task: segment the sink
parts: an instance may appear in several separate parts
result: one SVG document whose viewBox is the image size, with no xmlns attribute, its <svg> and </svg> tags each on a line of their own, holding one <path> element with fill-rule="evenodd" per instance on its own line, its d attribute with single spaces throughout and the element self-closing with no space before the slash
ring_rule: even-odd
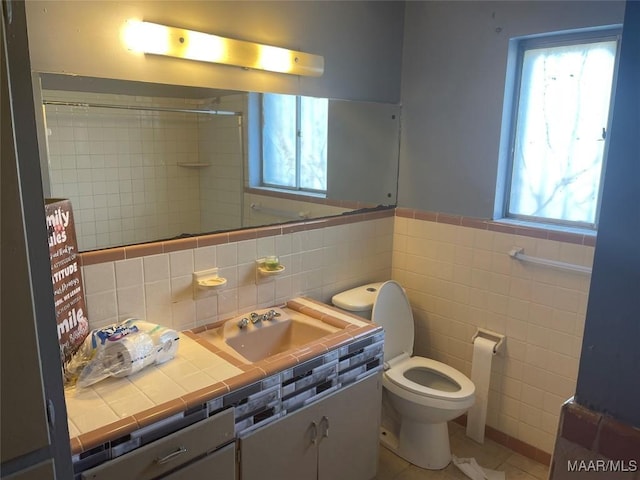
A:
<svg viewBox="0 0 640 480">
<path fill-rule="evenodd" d="M 249 318 L 248 314 L 227 321 L 220 327 L 202 332 L 199 336 L 245 363 L 253 363 L 283 352 L 301 347 L 325 336 L 336 332 L 341 329 L 286 307 L 260 310 L 255 313 L 260 315 L 272 310 L 279 314 L 271 320 L 263 320 L 255 324 L 250 321 L 243 329 L 237 325 L 244 318 Z"/>
</svg>

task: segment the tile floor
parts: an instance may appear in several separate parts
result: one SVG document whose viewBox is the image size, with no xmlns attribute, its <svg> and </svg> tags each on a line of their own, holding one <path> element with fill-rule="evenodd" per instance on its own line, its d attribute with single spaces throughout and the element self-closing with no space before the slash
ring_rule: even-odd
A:
<svg viewBox="0 0 640 480">
<path fill-rule="evenodd" d="M 449 422 L 449 429 L 452 453 L 460 458 L 474 457 L 480 466 L 505 472 L 506 480 L 548 480 L 548 467 L 514 452 L 487 438 L 483 446 L 467 437 L 463 427 L 458 424 Z M 445 469 L 437 471 L 422 469 L 405 461 L 381 445 L 380 450 L 377 480 L 470 480 L 455 465 L 451 464 Z"/>
</svg>

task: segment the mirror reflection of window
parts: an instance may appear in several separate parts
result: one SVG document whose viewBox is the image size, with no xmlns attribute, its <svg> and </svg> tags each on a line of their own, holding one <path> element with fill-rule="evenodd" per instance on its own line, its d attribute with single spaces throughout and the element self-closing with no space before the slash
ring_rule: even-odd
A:
<svg viewBox="0 0 640 480">
<path fill-rule="evenodd" d="M 328 99 L 277 94 L 262 94 L 262 186 L 320 193 L 326 193 L 327 185 L 327 147 Z"/>
</svg>

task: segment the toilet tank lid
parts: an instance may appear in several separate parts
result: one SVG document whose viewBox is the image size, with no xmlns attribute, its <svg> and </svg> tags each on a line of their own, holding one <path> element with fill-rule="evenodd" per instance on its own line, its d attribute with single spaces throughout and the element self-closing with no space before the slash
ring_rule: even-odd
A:
<svg viewBox="0 0 640 480">
<path fill-rule="evenodd" d="M 347 311 L 358 312 L 372 310 L 376 298 L 380 287 L 384 283 L 382 282 L 368 284 L 351 289 L 337 294 L 332 297 L 332 304 Z"/>
</svg>

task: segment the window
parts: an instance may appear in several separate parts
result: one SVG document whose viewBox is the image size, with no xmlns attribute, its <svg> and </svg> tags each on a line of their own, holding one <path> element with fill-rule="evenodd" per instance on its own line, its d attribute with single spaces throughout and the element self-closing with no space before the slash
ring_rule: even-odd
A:
<svg viewBox="0 0 640 480">
<path fill-rule="evenodd" d="M 606 133 L 608 129 L 609 111 L 618 42 L 617 32 L 610 31 L 594 33 L 589 37 L 572 35 L 538 37 L 519 41 L 518 48 L 510 130 L 511 143 L 505 203 L 506 217 L 585 228 L 596 229 L 604 162 Z"/>
<path fill-rule="evenodd" d="M 277 94 L 262 94 L 262 186 L 321 193 L 327 192 L 327 147 L 328 99 Z"/>
</svg>

